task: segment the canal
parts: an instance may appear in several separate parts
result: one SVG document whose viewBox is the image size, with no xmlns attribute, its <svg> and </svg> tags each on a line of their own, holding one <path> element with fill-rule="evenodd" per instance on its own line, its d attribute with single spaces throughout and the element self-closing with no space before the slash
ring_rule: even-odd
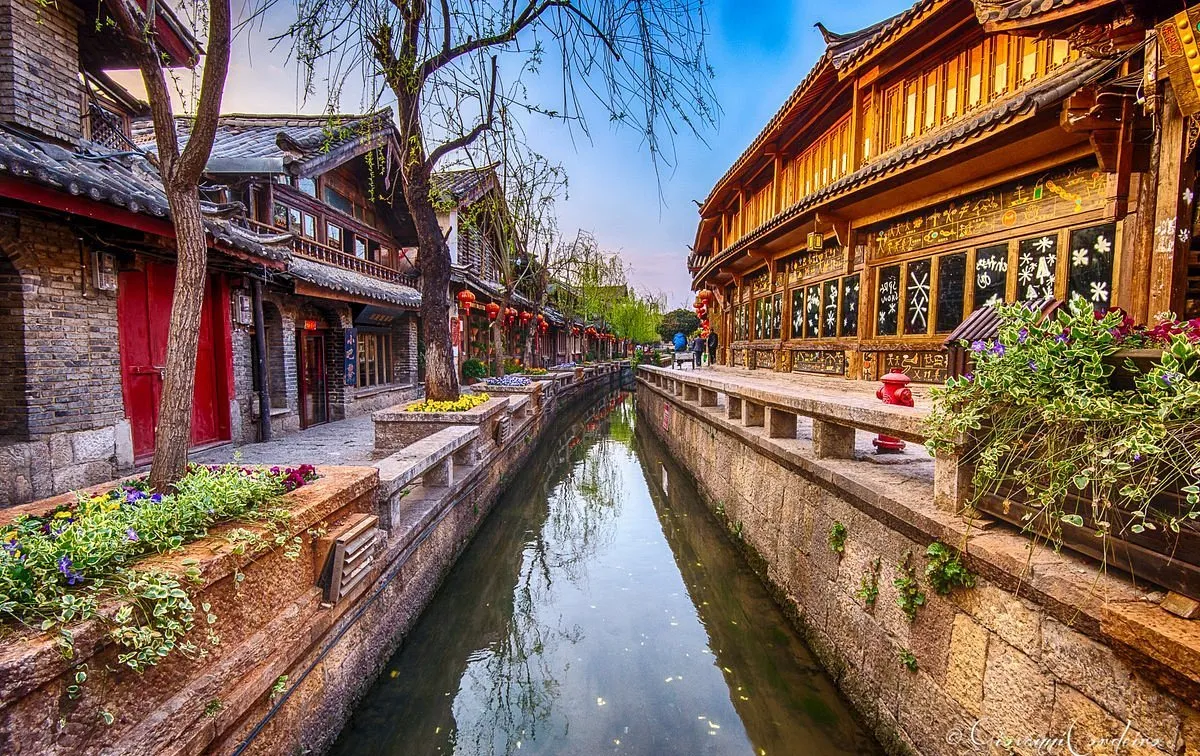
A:
<svg viewBox="0 0 1200 756">
<path fill-rule="evenodd" d="M 615 394 L 573 418 L 563 418 L 499 502 L 422 617 L 356 711 L 333 750 L 339 754 L 684 754 L 868 754 L 880 752 L 763 587 L 651 434 L 636 432 L 633 397 Z"/>
</svg>

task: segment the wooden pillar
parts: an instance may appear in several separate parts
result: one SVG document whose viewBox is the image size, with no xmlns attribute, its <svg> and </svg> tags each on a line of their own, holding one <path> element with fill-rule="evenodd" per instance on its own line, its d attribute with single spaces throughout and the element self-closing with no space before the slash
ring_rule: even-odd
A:
<svg viewBox="0 0 1200 756">
<path fill-rule="evenodd" d="M 1161 128 L 1153 248 L 1151 256 L 1147 311 L 1150 318 L 1160 312 L 1171 311 L 1182 314 L 1186 275 L 1187 253 L 1190 246 L 1191 190 L 1195 171 L 1186 152 L 1186 123 L 1177 105 L 1173 89 L 1167 87 L 1164 93 L 1160 115 Z"/>
</svg>

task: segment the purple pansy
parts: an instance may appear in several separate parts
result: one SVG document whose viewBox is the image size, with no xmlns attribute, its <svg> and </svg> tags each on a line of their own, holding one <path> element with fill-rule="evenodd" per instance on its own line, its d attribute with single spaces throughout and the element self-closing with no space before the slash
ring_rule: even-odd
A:
<svg viewBox="0 0 1200 756">
<path fill-rule="evenodd" d="M 1003 343 L 997 342 L 992 348 L 992 352 L 997 356 L 1003 356 L 1006 352 L 1006 348 Z"/>
<path fill-rule="evenodd" d="M 126 539 L 132 542 L 136 542 L 140 540 L 135 528 L 129 527 L 126 532 Z"/>
<path fill-rule="evenodd" d="M 982 352 L 987 349 L 987 343 L 982 340 L 977 340 L 971 343 L 971 350 L 977 353 Z"/>
<path fill-rule="evenodd" d="M 1024 344 L 1027 340 L 1029 335 L 1029 331 L 1025 328 L 1021 328 L 1018 333 L 1018 344 Z"/>
</svg>

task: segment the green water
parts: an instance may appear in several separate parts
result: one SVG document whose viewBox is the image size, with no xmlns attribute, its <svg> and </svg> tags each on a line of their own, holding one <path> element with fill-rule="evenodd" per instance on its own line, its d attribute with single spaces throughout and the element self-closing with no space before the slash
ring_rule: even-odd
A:
<svg viewBox="0 0 1200 756">
<path fill-rule="evenodd" d="M 433 602 L 362 702 L 333 750 L 339 754 L 772 754 L 867 754 L 880 752 L 766 592 L 699 501 L 690 483 L 651 435 L 635 431 L 633 398 L 614 395 L 574 422 L 562 420 L 493 511 Z"/>
</svg>

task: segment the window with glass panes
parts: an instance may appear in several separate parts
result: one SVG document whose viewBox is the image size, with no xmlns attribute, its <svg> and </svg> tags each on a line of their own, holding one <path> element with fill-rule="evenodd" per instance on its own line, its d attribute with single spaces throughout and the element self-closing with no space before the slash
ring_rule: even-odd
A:
<svg viewBox="0 0 1200 756">
<path fill-rule="evenodd" d="M 357 335 L 358 345 L 357 357 L 358 375 L 358 384 L 361 388 L 388 384 L 392 382 L 392 335 L 388 332 L 359 330 Z"/>
</svg>

